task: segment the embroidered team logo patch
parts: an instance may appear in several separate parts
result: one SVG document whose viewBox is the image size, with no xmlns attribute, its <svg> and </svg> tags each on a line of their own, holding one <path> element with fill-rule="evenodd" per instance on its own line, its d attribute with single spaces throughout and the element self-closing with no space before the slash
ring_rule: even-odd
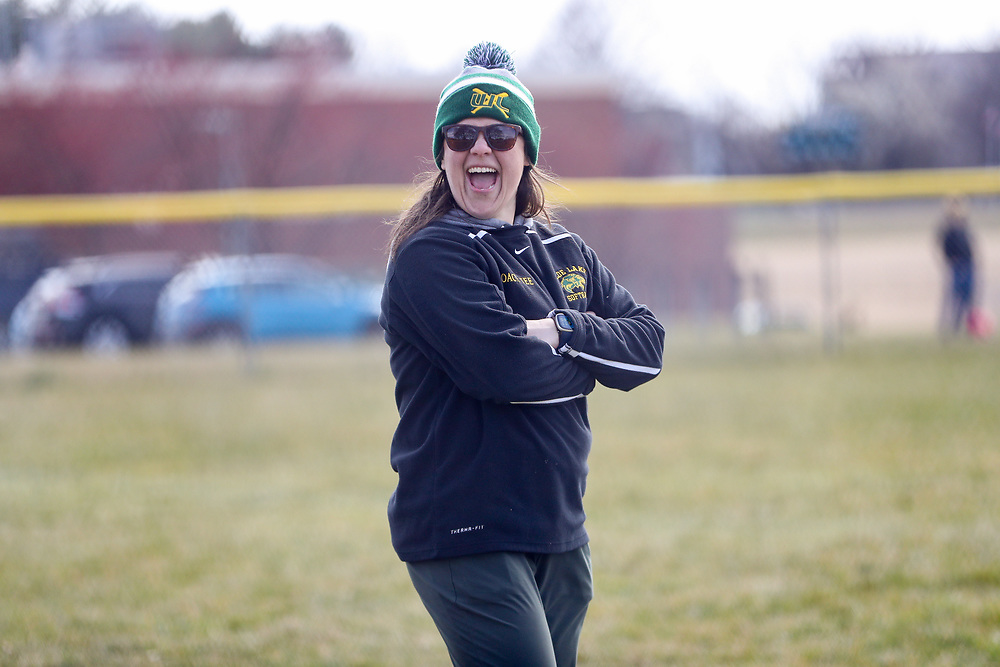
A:
<svg viewBox="0 0 1000 667">
<path fill-rule="evenodd" d="M 586 297 L 586 270 L 582 267 L 568 267 L 557 272 L 560 283 L 567 295 L 567 301 L 571 302 Z"/>
<path fill-rule="evenodd" d="M 510 96 L 505 92 L 494 94 L 490 94 L 478 88 L 474 88 L 470 101 L 472 109 L 472 115 L 486 108 L 496 108 L 502 113 L 505 119 L 509 117 L 510 110 L 503 106 L 504 101 Z"/>
</svg>

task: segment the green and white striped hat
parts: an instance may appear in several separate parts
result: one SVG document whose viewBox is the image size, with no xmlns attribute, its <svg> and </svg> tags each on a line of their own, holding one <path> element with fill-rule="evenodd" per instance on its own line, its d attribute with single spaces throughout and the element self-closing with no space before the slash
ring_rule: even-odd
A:
<svg viewBox="0 0 1000 667">
<path fill-rule="evenodd" d="M 445 87 L 441 94 L 434 125 L 433 153 L 437 166 L 441 167 L 443 155 L 443 141 L 442 128 L 472 117 L 488 117 L 503 122 L 520 126 L 524 137 L 526 154 L 532 165 L 537 162 L 541 129 L 535 115 L 533 98 L 530 92 L 515 76 L 516 70 L 510 55 L 502 47 L 490 42 L 483 42 L 472 48 L 466 56 L 463 71 Z"/>
</svg>

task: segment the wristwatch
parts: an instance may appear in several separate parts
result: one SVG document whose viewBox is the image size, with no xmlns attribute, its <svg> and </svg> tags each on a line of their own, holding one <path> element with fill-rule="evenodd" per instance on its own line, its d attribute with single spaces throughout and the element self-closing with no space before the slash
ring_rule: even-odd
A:
<svg viewBox="0 0 1000 667">
<path fill-rule="evenodd" d="M 558 333 L 558 345 L 557 350 L 561 350 L 567 346 L 574 330 L 574 326 L 573 322 L 567 314 L 557 311 L 552 314 L 552 318 Z"/>
<path fill-rule="evenodd" d="M 565 313 L 559 312 L 553 313 L 553 320 L 558 331 L 562 333 L 570 333 L 575 329 L 572 321 Z"/>
</svg>

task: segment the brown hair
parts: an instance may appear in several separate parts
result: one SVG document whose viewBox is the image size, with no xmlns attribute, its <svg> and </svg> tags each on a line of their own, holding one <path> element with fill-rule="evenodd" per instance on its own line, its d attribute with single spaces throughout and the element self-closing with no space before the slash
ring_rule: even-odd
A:
<svg viewBox="0 0 1000 667">
<path fill-rule="evenodd" d="M 450 189 L 445 172 L 441 169 L 421 174 L 416 181 L 416 201 L 397 218 L 389 222 L 392 227 L 389 242 L 389 251 L 390 259 L 394 259 L 399 248 L 412 235 L 457 206 Z M 555 207 L 546 202 L 543 182 L 556 183 L 555 177 L 547 171 L 531 164 L 524 167 L 516 195 L 515 206 L 515 214 L 527 217 L 544 219 L 547 225 L 555 220 Z"/>
</svg>

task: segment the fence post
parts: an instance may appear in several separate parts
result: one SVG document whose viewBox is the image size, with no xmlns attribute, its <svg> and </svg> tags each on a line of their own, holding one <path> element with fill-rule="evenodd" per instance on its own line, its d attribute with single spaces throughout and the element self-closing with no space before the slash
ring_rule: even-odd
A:
<svg viewBox="0 0 1000 667">
<path fill-rule="evenodd" d="M 838 247 L 838 214 L 836 201 L 824 200 L 819 203 L 819 220 L 821 268 L 823 346 L 826 352 L 831 353 L 839 350 L 840 342 L 839 288 L 840 281 Z"/>
</svg>

